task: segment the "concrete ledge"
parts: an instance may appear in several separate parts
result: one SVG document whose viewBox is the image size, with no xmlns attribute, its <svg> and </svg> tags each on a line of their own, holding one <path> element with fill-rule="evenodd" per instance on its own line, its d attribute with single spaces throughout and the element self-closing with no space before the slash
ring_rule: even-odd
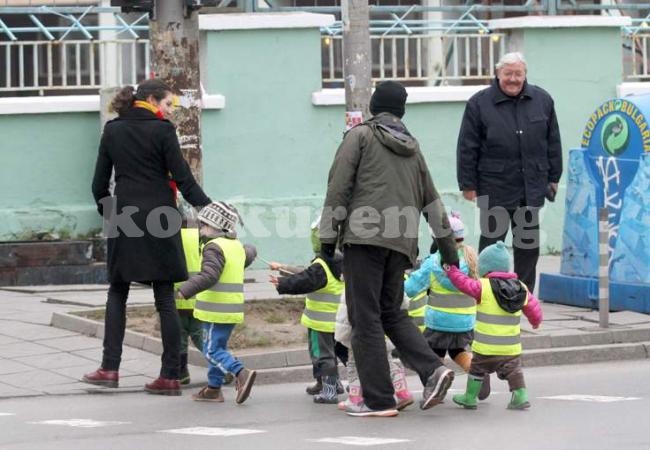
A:
<svg viewBox="0 0 650 450">
<path fill-rule="evenodd" d="M 26 97 L 12 97 L 0 98 L 0 115 L 33 114 L 62 113 L 93 112 L 99 112 L 100 108 L 100 104 L 99 95 L 73 95 L 69 96 Z M 225 109 L 225 96 L 218 94 L 207 94 L 202 96 L 203 109 L 212 110 Z"/>
<path fill-rule="evenodd" d="M 475 86 L 447 86 L 425 87 L 406 87 L 408 95 L 407 104 L 448 102 L 465 102 L 474 94 L 488 87 L 487 85 L 479 85 Z M 322 89 L 312 93 L 312 104 L 316 106 L 322 106 L 345 105 L 345 91 L 342 87 L 335 89 Z"/>
<path fill-rule="evenodd" d="M 206 31 L 242 30 L 261 29 L 284 29 L 307 28 L 319 28 L 332 25 L 335 21 L 334 15 L 328 14 L 320 14 L 304 12 L 287 12 L 261 13 L 218 14 L 203 14 L 199 15 L 199 30 Z"/>
<path fill-rule="evenodd" d="M 573 28 L 596 27 L 617 27 L 630 26 L 632 22 L 629 16 L 618 17 L 589 15 L 575 16 L 526 16 L 501 19 L 496 19 L 488 21 L 488 27 L 492 30 L 514 29 L 535 28 Z"/>
<path fill-rule="evenodd" d="M 620 84 L 616 86 L 617 92 L 617 97 L 624 97 L 632 95 L 637 95 L 650 94 L 650 82 L 626 82 Z"/>
</svg>

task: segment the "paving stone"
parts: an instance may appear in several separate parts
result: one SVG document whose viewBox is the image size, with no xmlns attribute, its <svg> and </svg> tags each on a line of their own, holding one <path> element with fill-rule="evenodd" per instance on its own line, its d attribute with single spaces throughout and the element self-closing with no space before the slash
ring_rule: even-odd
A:
<svg viewBox="0 0 650 450">
<path fill-rule="evenodd" d="M 74 351 L 90 349 L 102 349 L 102 343 L 97 339 L 92 338 L 75 334 L 75 335 L 67 337 L 52 339 L 39 340 L 33 341 L 40 344 L 60 350 L 65 351 Z"/>
<path fill-rule="evenodd" d="M 12 398 L 32 396 L 38 396 L 44 394 L 40 391 L 33 390 L 29 389 L 19 388 L 1 383 L 0 384 L 0 398 Z"/>
<path fill-rule="evenodd" d="M 63 352 L 59 352 L 59 353 L 44 355 L 16 358 L 15 361 L 31 366 L 34 368 L 47 369 L 81 366 L 88 363 L 88 359 L 67 353 Z"/>
<path fill-rule="evenodd" d="M 19 373 L 25 371 L 33 370 L 33 368 L 20 362 L 3 358 L 0 358 L 0 375 L 10 374 L 15 373 Z"/>
<path fill-rule="evenodd" d="M 44 386 L 42 389 L 42 393 L 49 395 L 68 395 L 83 394 L 87 392 L 89 386 L 93 386 L 86 383 L 80 381 L 76 381 L 76 382 L 64 384 L 60 384 L 49 386 Z"/>
<path fill-rule="evenodd" d="M 4 375 L 2 378 L 2 382 L 9 385 L 20 388 L 26 388 L 38 390 L 45 386 L 50 386 L 60 384 L 68 384 L 77 379 L 75 378 L 69 377 L 45 370 L 33 370 L 20 373 Z"/>
<path fill-rule="evenodd" d="M 621 325 L 644 324 L 650 324 L 650 315 L 631 311 L 622 311 L 618 312 L 611 312 L 609 315 L 609 324 Z M 584 319 L 599 323 L 599 311 L 591 311 L 593 312 L 582 313 L 581 315 Z"/>
<path fill-rule="evenodd" d="M 15 342 L 19 342 L 19 339 L 15 337 L 11 336 L 7 336 L 3 334 L 0 334 L 0 346 L 6 344 L 14 343 Z"/>
<path fill-rule="evenodd" d="M 56 349 L 29 342 L 22 342 L 18 343 L 13 343 L 2 345 L 0 345 L 0 357 L 10 359 L 38 355 L 42 355 L 54 353 L 58 353 Z"/>
</svg>

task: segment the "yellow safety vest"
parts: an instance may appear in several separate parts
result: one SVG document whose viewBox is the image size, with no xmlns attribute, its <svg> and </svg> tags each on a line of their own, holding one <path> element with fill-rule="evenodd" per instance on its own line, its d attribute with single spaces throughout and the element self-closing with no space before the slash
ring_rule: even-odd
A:
<svg viewBox="0 0 650 450">
<path fill-rule="evenodd" d="M 182 244 L 188 273 L 190 277 L 198 273 L 201 267 L 201 258 L 199 244 L 199 232 L 198 228 L 181 228 L 181 234 Z M 193 310 L 196 298 L 196 296 L 188 299 L 176 299 L 176 306 L 178 310 Z M 184 282 L 179 282 L 174 284 L 174 290 L 178 289 Z"/>
<path fill-rule="evenodd" d="M 243 245 L 236 239 L 229 239 L 222 236 L 209 241 L 205 245 L 214 243 L 220 247 L 225 257 L 225 265 L 217 283 L 208 289 L 197 294 L 194 310 L 194 317 L 205 322 L 231 324 L 243 323 L 244 317 L 244 270 L 246 257 Z"/>
<path fill-rule="evenodd" d="M 344 283 L 336 278 L 332 273 L 325 261 L 320 258 L 316 258 L 313 262 L 322 265 L 327 277 L 327 282 L 326 286 L 316 291 L 306 294 L 305 301 L 305 307 L 301 319 L 301 324 L 308 328 L 316 331 L 332 333 L 335 332 L 336 316 L 340 303 L 341 295 L 344 290 Z"/>
<path fill-rule="evenodd" d="M 484 355 L 514 356 L 521 354 L 522 350 L 520 335 L 520 324 L 521 310 L 515 313 L 508 313 L 500 307 L 490 285 L 489 279 L 481 278 L 481 302 L 477 307 L 477 312 L 472 351 Z M 527 304 L 528 298 L 524 303 Z"/>
<path fill-rule="evenodd" d="M 472 298 L 456 290 L 450 290 L 442 286 L 436 277 L 432 273 L 427 307 L 436 310 L 452 314 L 476 314 L 477 309 L 476 305 L 476 301 Z"/>
</svg>

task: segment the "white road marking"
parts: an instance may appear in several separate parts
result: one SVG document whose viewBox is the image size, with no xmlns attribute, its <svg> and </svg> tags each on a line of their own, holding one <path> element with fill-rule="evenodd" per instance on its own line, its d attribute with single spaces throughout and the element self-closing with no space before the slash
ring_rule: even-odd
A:
<svg viewBox="0 0 650 450">
<path fill-rule="evenodd" d="M 639 397 L 630 397 L 608 396 L 585 395 L 579 394 L 573 394 L 569 395 L 561 395 L 555 396 L 537 397 L 543 399 L 558 400 L 573 401 L 596 402 L 605 403 L 638 400 L 642 399 Z"/>
<path fill-rule="evenodd" d="M 33 424 L 56 425 L 73 427 L 86 428 L 96 428 L 101 427 L 128 424 L 132 422 L 110 421 L 96 421 L 92 419 L 63 419 L 61 420 L 49 420 L 34 422 L 27 422 Z"/>
<path fill-rule="evenodd" d="M 190 428 L 185 428 L 165 430 L 162 430 L 158 432 L 181 434 L 198 435 L 207 436 L 234 436 L 267 432 L 264 430 L 242 429 L 232 428 L 206 427 L 192 427 Z"/>
<path fill-rule="evenodd" d="M 391 444 L 406 442 L 411 442 L 407 439 L 376 438 L 370 437 L 348 436 L 342 436 L 340 437 L 332 438 L 310 439 L 311 442 L 329 443 L 358 446 L 367 446 Z"/>
<path fill-rule="evenodd" d="M 12 413 L 0 412 L 0 416 L 12 416 L 16 414 L 14 413 Z"/>
</svg>

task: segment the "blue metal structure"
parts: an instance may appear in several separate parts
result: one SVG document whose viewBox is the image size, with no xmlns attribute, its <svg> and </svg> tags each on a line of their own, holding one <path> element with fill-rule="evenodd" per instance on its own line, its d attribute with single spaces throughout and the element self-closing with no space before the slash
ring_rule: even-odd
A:
<svg viewBox="0 0 650 450">
<path fill-rule="evenodd" d="M 650 311 L 650 94 L 609 100 L 598 107 L 587 122 L 582 141 L 582 148 L 570 151 L 561 269 L 561 274 L 540 274 L 540 297 L 547 301 L 596 308 L 598 304 L 598 209 L 607 208 L 609 221 L 609 248 L 610 308 L 614 310 L 632 310 L 646 313 Z"/>
</svg>

